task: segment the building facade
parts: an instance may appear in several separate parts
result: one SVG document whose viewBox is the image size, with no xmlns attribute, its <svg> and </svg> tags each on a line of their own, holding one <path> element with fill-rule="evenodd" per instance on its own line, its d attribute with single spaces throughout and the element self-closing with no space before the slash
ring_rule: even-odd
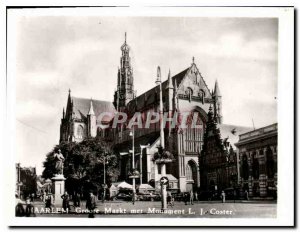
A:
<svg viewBox="0 0 300 232">
<path fill-rule="evenodd" d="M 66 111 L 63 108 L 63 113 L 61 121 L 60 130 L 60 142 L 80 142 L 87 138 L 96 137 L 97 135 L 102 137 L 106 136 L 105 131 L 102 125 L 108 125 L 115 112 L 115 109 L 112 103 L 107 101 L 94 100 L 92 99 L 79 98 L 71 96 L 71 91 L 69 90 L 68 98 L 67 102 Z M 108 114 L 102 115 L 100 114 L 104 112 L 108 112 Z"/>
<path fill-rule="evenodd" d="M 37 186 L 36 181 L 37 177 L 36 172 L 36 168 L 34 167 L 21 167 L 20 163 L 17 163 L 16 166 L 16 192 L 21 199 L 24 199 L 29 196 L 33 193 L 36 194 Z"/>
<path fill-rule="evenodd" d="M 238 185 L 238 163 L 236 147 L 234 145 L 238 138 L 238 134 L 250 130 L 250 128 L 231 125 L 218 124 L 218 119 L 210 107 L 208 114 L 208 119 L 206 129 L 204 136 L 204 143 L 203 148 L 199 156 L 199 163 L 201 182 L 201 190 L 206 191 L 218 191 L 223 190 L 227 188 L 236 188 Z"/>
<path fill-rule="evenodd" d="M 167 126 L 163 129 L 165 149 L 173 154 L 175 160 L 166 166 L 167 175 L 170 181 L 170 189 L 185 191 L 193 189 L 208 188 L 210 183 L 221 187 L 228 186 L 230 176 L 236 175 L 237 161 L 234 144 L 238 133 L 245 132 L 245 128 L 237 127 L 223 124 L 222 105 L 222 97 L 217 80 L 210 90 L 193 59 L 191 64 L 185 69 L 175 75 L 171 75 L 171 70 L 160 86 L 156 86 L 137 96 L 134 87 L 134 77 L 130 54 L 131 49 L 127 43 L 125 34 L 125 41 L 121 47 L 120 66 L 117 73 L 117 87 L 111 102 L 72 97 L 69 90 L 66 112 L 64 109 L 60 129 L 60 142 L 68 142 L 72 141 L 79 142 L 86 138 L 100 136 L 110 139 L 120 153 L 128 153 L 120 157 L 120 181 L 125 180 L 130 182 L 128 174 L 132 168 L 132 156 L 129 151 L 132 150 L 134 138 L 135 166 L 140 172 L 141 177 L 136 183 L 149 183 L 158 188 L 161 175 L 161 167 L 152 160 L 160 145 L 161 130 L 160 132 L 160 122 L 151 124 L 149 128 L 144 127 L 146 116 L 154 112 L 159 113 L 160 95 L 162 96 L 163 112 L 171 116 L 175 115 L 180 122 L 187 114 L 186 127 L 171 128 Z M 210 112 L 212 119 L 219 129 L 221 134 L 221 140 L 208 141 L 204 146 L 205 131 L 208 125 Z M 136 111 L 141 114 L 142 128 L 128 128 L 129 121 L 134 117 Z M 128 115 L 127 121 L 112 128 L 112 121 L 120 111 Z M 196 114 L 196 128 L 192 127 L 193 118 Z M 200 155 L 205 146 L 206 148 L 202 162 Z M 105 117 L 101 116 L 103 112 L 111 112 Z M 110 126 L 107 130 L 102 128 L 102 124 Z M 214 161 L 219 162 L 215 168 L 212 166 Z M 219 143 L 227 145 L 219 148 Z M 209 147 L 214 147 L 212 151 L 208 151 Z M 219 131 L 212 129 L 214 133 Z M 134 137 L 130 136 L 134 131 Z M 224 172 L 229 173 L 224 176 Z M 156 76 L 152 81 L 155 82 Z M 211 138 L 206 136 L 208 140 Z"/>
<path fill-rule="evenodd" d="M 277 132 L 277 123 L 261 128 L 239 135 L 239 141 L 235 144 L 238 148 L 239 166 L 239 181 L 243 189 L 248 191 L 250 197 L 276 197 L 277 187 Z"/>
</svg>

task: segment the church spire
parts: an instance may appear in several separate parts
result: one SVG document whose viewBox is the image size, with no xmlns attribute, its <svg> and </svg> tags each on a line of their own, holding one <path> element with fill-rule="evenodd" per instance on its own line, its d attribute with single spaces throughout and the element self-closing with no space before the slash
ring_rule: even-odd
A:
<svg viewBox="0 0 300 232">
<path fill-rule="evenodd" d="M 167 89 L 174 89 L 174 87 L 172 81 L 170 70 L 169 68 L 168 79 L 168 84 Z"/>
<path fill-rule="evenodd" d="M 90 104 L 90 108 L 88 114 L 89 115 L 95 115 L 93 107 L 93 103 L 91 98 Z"/>
<path fill-rule="evenodd" d="M 127 43 L 127 34 L 125 31 L 125 39 L 123 44 L 121 47 L 122 54 L 120 60 L 120 68 L 118 69 L 117 90 L 115 91 L 113 104 L 118 111 L 123 111 L 128 103 L 129 102 L 134 99 L 134 85 L 133 70 L 131 66 L 131 59 L 129 55 L 130 49 L 129 45 Z"/>
<path fill-rule="evenodd" d="M 213 91 L 214 95 L 214 96 L 218 97 L 221 96 L 218 84 L 218 83 L 217 79 L 215 82 L 214 93 Z"/>
<path fill-rule="evenodd" d="M 221 124 L 223 122 L 222 111 L 222 98 L 218 84 L 218 81 L 216 80 L 213 94 L 214 102 L 214 116 L 217 122 Z"/>
</svg>

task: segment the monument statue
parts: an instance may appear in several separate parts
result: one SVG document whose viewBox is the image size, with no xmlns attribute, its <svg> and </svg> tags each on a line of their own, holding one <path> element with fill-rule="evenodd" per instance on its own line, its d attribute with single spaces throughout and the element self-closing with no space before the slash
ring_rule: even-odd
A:
<svg viewBox="0 0 300 232">
<path fill-rule="evenodd" d="M 56 170 L 56 174 L 63 175 L 63 163 L 65 159 L 62 153 L 61 154 L 61 150 L 59 148 L 58 153 L 54 153 L 54 159 L 56 160 L 55 167 Z"/>
</svg>

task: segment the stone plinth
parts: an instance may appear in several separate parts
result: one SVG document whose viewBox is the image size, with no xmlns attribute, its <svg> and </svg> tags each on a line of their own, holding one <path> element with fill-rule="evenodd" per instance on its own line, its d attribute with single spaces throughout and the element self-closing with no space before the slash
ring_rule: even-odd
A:
<svg viewBox="0 0 300 232">
<path fill-rule="evenodd" d="M 54 175 L 56 176 L 52 178 L 53 183 L 54 197 L 54 204 L 57 205 L 62 205 L 62 200 L 61 196 L 64 194 L 65 190 L 65 180 L 64 176 L 60 174 L 61 175 Z"/>
</svg>

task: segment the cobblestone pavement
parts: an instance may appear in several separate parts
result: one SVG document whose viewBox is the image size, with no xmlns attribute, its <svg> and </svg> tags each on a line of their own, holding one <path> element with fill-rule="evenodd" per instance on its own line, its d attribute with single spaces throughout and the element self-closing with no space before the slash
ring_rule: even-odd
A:
<svg viewBox="0 0 300 232">
<path fill-rule="evenodd" d="M 169 206 L 167 210 L 163 212 L 161 210 L 161 202 L 145 202 L 137 201 L 134 205 L 130 202 L 111 202 L 109 201 L 104 203 L 98 202 L 94 213 L 95 217 L 197 217 L 220 218 L 267 218 L 276 217 L 277 203 L 270 201 L 241 201 L 234 203 L 232 200 L 225 203 L 217 202 L 195 202 L 194 205 L 186 205 L 182 202 L 176 202 L 173 207 Z M 34 203 L 37 218 L 38 217 L 88 217 L 88 212 L 85 207 L 85 202 L 81 202 L 81 207 L 76 208 L 72 207 L 68 213 L 62 211 L 60 206 L 55 207 L 49 212 L 46 211 L 42 202 Z"/>
</svg>

